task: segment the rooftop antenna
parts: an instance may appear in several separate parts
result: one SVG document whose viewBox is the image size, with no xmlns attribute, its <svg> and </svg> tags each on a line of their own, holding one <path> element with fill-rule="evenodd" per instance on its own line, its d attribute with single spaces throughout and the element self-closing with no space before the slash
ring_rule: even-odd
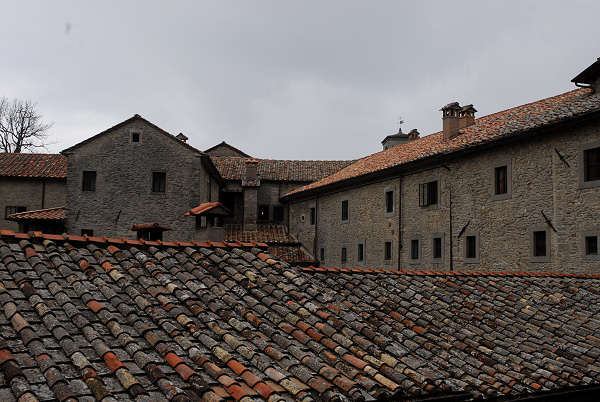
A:
<svg viewBox="0 0 600 402">
<path fill-rule="evenodd" d="M 398 133 L 402 133 L 401 127 L 404 122 L 403 118 L 400 115 L 398 118 L 398 127 L 399 125 Z"/>
</svg>

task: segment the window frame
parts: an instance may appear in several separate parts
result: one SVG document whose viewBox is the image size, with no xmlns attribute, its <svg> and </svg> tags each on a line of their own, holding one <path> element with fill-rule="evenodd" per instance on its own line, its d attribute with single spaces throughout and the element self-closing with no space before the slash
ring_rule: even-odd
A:
<svg viewBox="0 0 600 402">
<path fill-rule="evenodd" d="M 349 200 L 347 199 L 345 199 L 341 201 L 341 221 L 342 223 L 346 223 L 349 222 Z M 345 212 L 345 219 L 344 216 L 344 210 Z"/>
<path fill-rule="evenodd" d="M 97 171 L 95 170 L 83 170 L 82 173 L 81 191 L 84 192 L 96 192 L 97 186 Z M 93 184 L 91 188 L 87 188 L 86 183 L 87 183 L 86 179 L 86 175 L 92 174 L 93 172 Z"/>
<path fill-rule="evenodd" d="M 316 223 L 316 207 L 311 207 L 309 211 L 309 215 L 310 217 L 309 221 L 310 225 L 315 225 Z"/>
<path fill-rule="evenodd" d="M 445 234 L 443 233 L 434 233 L 431 237 L 431 259 L 432 263 L 442 263 L 444 262 L 445 252 Z M 434 253 L 435 249 L 435 241 L 436 239 L 440 239 L 441 246 L 440 249 L 440 257 L 436 258 Z"/>
<path fill-rule="evenodd" d="M 365 249 L 364 242 L 361 242 L 357 244 L 357 262 L 364 262 L 365 260 Z"/>
<path fill-rule="evenodd" d="M 412 264 L 420 264 L 422 259 L 423 253 L 423 246 L 422 237 L 419 235 L 414 235 L 409 238 L 409 250 L 408 248 L 409 255 L 409 263 Z M 413 258 L 413 242 L 416 241 L 417 243 L 417 248 L 418 258 Z"/>
<path fill-rule="evenodd" d="M 167 191 L 167 172 L 165 171 L 154 170 L 152 171 L 151 180 L 151 193 L 154 194 L 165 194 Z M 155 177 L 160 177 L 157 175 L 162 175 L 163 178 L 164 176 L 163 191 L 155 191 Z"/>
<path fill-rule="evenodd" d="M 463 263 L 468 264 L 475 264 L 480 263 L 480 235 L 476 232 L 467 232 L 462 235 L 463 239 L 462 243 L 463 251 L 462 253 L 463 257 Z M 467 257 L 468 247 L 468 237 L 475 237 L 475 257 Z"/>
<path fill-rule="evenodd" d="M 505 200 L 512 198 L 512 159 L 507 159 L 498 161 L 493 165 L 491 170 L 492 182 L 492 187 L 491 191 L 492 195 L 491 199 L 495 201 Z M 496 192 L 497 188 L 497 179 L 496 175 L 497 169 L 502 167 L 506 167 L 506 193 L 501 193 L 499 194 Z"/>
<path fill-rule="evenodd" d="M 586 151 L 589 151 L 600 147 L 600 141 L 596 141 L 594 142 L 585 144 L 580 147 L 579 156 L 579 167 L 578 172 L 579 178 L 580 188 L 589 188 L 600 187 L 600 179 L 594 180 L 586 181 L 586 176 L 585 155 Z"/>
<path fill-rule="evenodd" d="M 390 217 L 395 215 L 395 189 L 390 187 L 386 187 L 384 190 L 384 216 L 386 217 Z M 391 194 L 391 204 L 388 204 L 388 194 Z M 388 206 L 391 206 L 391 210 L 389 210 Z"/>
<path fill-rule="evenodd" d="M 546 263 L 551 261 L 551 234 L 549 228 L 545 225 L 539 225 L 537 226 L 533 226 L 529 228 L 530 246 L 530 261 L 536 263 Z M 542 232 L 542 231 L 546 233 L 545 240 L 546 256 L 535 256 L 535 233 L 538 232 Z"/>
<path fill-rule="evenodd" d="M 393 241 L 384 241 L 384 263 L 388 263 L 392 261 L 393 259 Z M 389 246 L 389 258 L 388 255 L 388 244 Z"/>
<path fill-rule="evenodd" d="M 342 264 L 346 264 L 348 262 L 347 247 L 343 246 L 345 247 L 341 247 L 340 259 L 340 263 Z"/>
<path fill-rule="evenodd" d="M 323 262 L 325 259 L 325 249 L 324 247 L 320 247 L 319 254 L 319 258 L 320 256 L 319 262 Z"/>
<path fill-rule="evenodd" d="M 439 206 L 440 202 L 440 198 L 441 193 L 440 189 L 441 187 L 439 178 L 434 180 L 430 180 L 426 182 L 419 184 L 419 206 L 423 208 L 435 206 Z M 430 197 L 430 185 L 436 182 L 435 190 L 436 197 L 435 202 L 431 202 Z"/>
<path fill-rule="evenodd" d="M 585 231 L 581 234 L 581 248 L 582 252 L 581 253 L 584 260 L 591 261 L 600 261 L 600 228 L 595 230 Z M 587 254 L 587 237 L 596 237 L 597 247 L 597 254 Z"/>
<path fill-rule="evenodd" d="M 129 130 L 129 140 L 130 144 L 141 144 L 142 142 L 142 132 L 139 130 L 131 129 L 133 130 Z M 133 139 L 134 135 L 138 135 L 138 141 L 133 141 Z"/>
</svg>

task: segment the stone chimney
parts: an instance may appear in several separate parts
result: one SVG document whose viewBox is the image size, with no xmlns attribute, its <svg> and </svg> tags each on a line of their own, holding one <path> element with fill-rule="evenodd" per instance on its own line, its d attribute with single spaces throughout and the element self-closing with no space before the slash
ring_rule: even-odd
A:
<svg viewBox="0 0 600 402">
<path fill-rule="evenodd" d="M 245 181 L 249 183 L 254 182 L 258 180 L 258 175 L 257 170 L 258 160 L 254 159 L 246 159 L 245 162 L 245 173 L 244 177 Z"/>
<path fill-rule="evenodd" d="M 258 160 L 249 158 L 245 160 L 245 173 L 242 182 L 243 194 L 244 210 L 243 214 L 244 230 L 249 231 L 253 231 L 257 230 L 258 200 L 258 188 L 260 185 L 260 179 L 257 172 Z"/>
<path fill-rule="evenodd" d="M 444 140 L 450 139 L 458 135 L 459 125 L 459 116 L 461 108 L 458 102 L 453 102 L 444 106 L 440 111 L 442 111 L 443 127 L 443 136 Z"/>
<path fill-rule="evenodd" d="M 417 129 L 412 129 L 408 134 L 408 139 L 409 141 L 413 141 L 419 138 L 420 136 L 420 134 Z"/>
<path fill-rule="evenodd" d="M 186 141 L 187 143 L 188 137 L 184 135 L 184 134 L 180 132 L 180 133 L 175 137 L 179 140 L 185 143 Z"/>
<path fill-rule="evenodd" d="M 467 127 L 473 124 L 475 119 L 475 114 L 477 111 L 472 104 L 461 107 L 459 114 L 459 129 Z"/>
</svg>

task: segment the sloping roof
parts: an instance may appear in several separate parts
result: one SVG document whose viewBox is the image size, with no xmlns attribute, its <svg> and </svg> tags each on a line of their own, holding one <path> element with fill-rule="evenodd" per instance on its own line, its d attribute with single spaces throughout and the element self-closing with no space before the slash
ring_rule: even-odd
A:
<svg viewBox="0 0 600 402">
<path fill-rule="evenodd" d="M 300 182 L 311 182 L 330 175 L 347 166 L 354 161 L 314 161 L 292 160 L 279 160 L 259 159 L 257 169 L 260 180 Z M 211 156 L 213 162 L 224 180 L 241 181 L 245 173 L 245 158 L 233 157 L 225 157 Z"/>
<path fill-rule="evenodd" d="M 73 236 L 16 234 L 0 230 L 0 373 L 0 398 L 7 401 L 21 397 L 64 400 L 70 397 L 128 401 L 143 396 L 148 400 L 211 400 L 235 399 L 336 400 L 392 396 L 396 399 L 463 392 L 479 396 L 514 395 L 600 382 L 600 275 L 555 274 L 412 272 L 308 268 L 304 271 L 270 257 L 262 249 L 238 243 L 153 242 Z"/>
<path fill-rule="evenodd" d="M 63 155 L 57 154 L 40 154 L 18 153 L 0 153 L 0 177 L 47 178 L 58 179 L 62 179 L 66 178 L 67 164 L 67 160 Z"/>
<path fill-rule="evenodd" d="M 444 140 L 442 131 L 388 149 L 363 158 L 343 169 L 321 180 L 293 190 L 283 197 L 286 197 L 370 174 L 416 161 L 448 154 L 461 150 L 478 146 L 515 135 L 526 135 L 530 130 L 543 127 L 569 119 L 600 111 L 600 94 L 594 94 L 588 89 L 577 89 L 566 93 L 513 108 L 476 119 L 474 124 L 460 130 L 461 134 L 448 140 Z"/>
<path fill-rule="evenodd" d="M 57 220 L 61 221 L 65 219 L 65 207 L 56 207 L 44 209 L 27 211 L 18 213 L 15 213 L 8 216 L 7 219 L 13 221 L 38 220 Z"/>
<path fill-rule="evenodd" d="M 222 147 L 227 148 L 235 153 L 239 154 L 240 157 L 245 157 L 249 158 L 252 157 L 239 149 L 229 144 L 224 141 L 222 141 L 222 142 L 211 147 L 205 150 L 204 152 L 210 154 L 217 149 Z"/>
<path fill-rule="evenodd" d="M 192 215 L 196 215 L 200 216 L 211 213 L 215 214 L 224 215 L 231 215 L 231 211 L 220 202 L 211 202 L 207 203 L 202 203 L 190 210 L 185 213 L 186 216 Z"/>
<path fill-rule="evenodd" d="M 578 84 L 594 84 L 600 76 L 600 57 L 594 63 L 589 66 L 570 81 Z"/>
</svg>

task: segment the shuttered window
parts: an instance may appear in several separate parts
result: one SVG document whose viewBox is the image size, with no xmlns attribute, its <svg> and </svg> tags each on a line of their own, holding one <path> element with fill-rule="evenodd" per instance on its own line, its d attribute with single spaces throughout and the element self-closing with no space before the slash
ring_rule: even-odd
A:
<svg viewBox="0 0 600 402">
<path fill-rule="evenodd" d="M 420 184 L 419 189 L 419 205 L 422 206 L 436 205 L 438 202 L 438 181 L 431 181 L 431 182 Z"/>
</svg>

